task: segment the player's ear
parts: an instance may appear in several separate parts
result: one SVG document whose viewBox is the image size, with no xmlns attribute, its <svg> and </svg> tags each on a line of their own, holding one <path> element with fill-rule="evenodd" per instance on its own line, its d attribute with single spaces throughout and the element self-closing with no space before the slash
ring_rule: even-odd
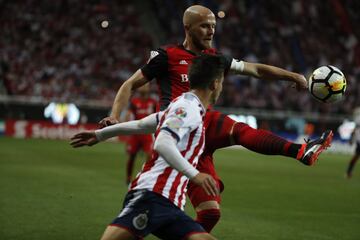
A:
<svg viewBox="0 0 360 240">
<path fill-rule="evenodd" d="M 190 25 L 189 24 L 185 24 L 184 27 L 185 31 L 189 31 L 190 29 Z"/>
<path fill-rule="evenodd" d="M 213 90 L 217 89 L 219 80 L 217 79 L 216 79 L 213 81 L 212 82 L 209 86 L 209 88 L 211 91 L 215 91 Z"/>
</svg>

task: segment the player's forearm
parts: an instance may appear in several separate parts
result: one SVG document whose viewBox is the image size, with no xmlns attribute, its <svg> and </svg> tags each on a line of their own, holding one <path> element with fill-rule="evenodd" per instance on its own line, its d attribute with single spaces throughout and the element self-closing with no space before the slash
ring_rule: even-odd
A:
<svg viewBox="0 0 360 240">
<path fill-rule="evenodd" d="M 159 113 L 154 113 L 140 120 L 131 121 L 127 122 L 120 123 L 100 129 L 96 130 L 95 132 L 96 136 L 99 141 L 103 141 L 110 138 L 121 135 L 125 135 L 142 134 L 154 133 L 156 129 L 157 123 L 157 119 L 156 115 Z"/>
<path fill-rule="evenodd" d="M 286 70 L 281 68 L 264 64 L 250 63 L 246 63 L 245 61 L 244 66 L 244 71 L 243 71 L 245 74 L 253 76 L 260 79 L 273 80 L 280 80 L 291 81 L 297 83 L 301 81 L 302 75 L 292 72 Z"/>
<path fill-rule="evenodd" d="M 139 69 L 127 80 L 124 82 L 117 93 L 112 107 L 111 116 L 119 120 L 120 113 L 121 113 L 128 104 L 130 98 L 133 90 L 134 90 L 140 87 L 146 83 L 147 81 L 142 73 L 140 69 Z"/>
<path fill-rule="evenodd" d="M 187 177 L 191 179 L 196 176 L 199 172 L 196 168 L 191 165 L 181 154 L 177 148 L 175 143 L 175 139 L 169 134 L 167 132 L 161 131 L 158 136 L 154 144 L 154 150 L 155 150 L 167 161 L 169 165 L 178 171 L 182 173 Z"/>
<path fill-rule="evenodd" d="M 113 117 L 118 120 L 119 120 L 120 113 L 124 110 L 125 106 L 127 106 L 129 100 L 131 96 L 132 88 L 132 84 L 128 83 L 129 82 L 124 82 L 124 83 L 120 88 L 116 95 L 112 108 L 111 113 L 111 117 Z"/>
</svg>

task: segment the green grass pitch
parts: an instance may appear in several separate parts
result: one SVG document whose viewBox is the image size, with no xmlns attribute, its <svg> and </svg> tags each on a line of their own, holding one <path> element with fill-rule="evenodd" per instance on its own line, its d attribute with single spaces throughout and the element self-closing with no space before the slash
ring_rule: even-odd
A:
<svg viewBox="0 0 360 240">
<path fill-rule="evenodd" d="M 38 140 L 21 140 L 2 137 L 0 143 L 0 240 L 64 240 L 99 239 L 105 227 L 119 212 L 126 190 L 124 179 L 124 169 L 126 157 L 123 144 L 103 143 L 91 148 L 73 149 L 64 141 Z M 216 152 L 216 164 L 220 175 L 225 183 L 222 206 L 222 219 L 212 232 L 218 239 L 231 240 L 356 240 L 360 239 L 360 165 L 355 169 L 354 176 L 351 180 L 344 179 L 343 175 L 350 156 L 343 155 L 323 154 L 315 167 L 307 167 L 292 159 L 276 156 L 265 156 L 238 149 L 229 149 Z M 186 210 L 193 217 L 194 213 L 189 203 Z M 143 156 L 139 156 L 137 165 L 139 169 Z M 156 239 L 150 236 L 146 239 Z"/>
</svg>

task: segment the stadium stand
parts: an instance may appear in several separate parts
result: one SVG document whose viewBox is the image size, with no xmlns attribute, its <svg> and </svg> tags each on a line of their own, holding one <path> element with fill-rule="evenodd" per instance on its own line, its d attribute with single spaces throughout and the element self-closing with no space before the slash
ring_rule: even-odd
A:
<svg viewBox="0 0 360 240">
<path fill-rule="evenodd" d="M 110 107 L 119 85 L 133 72 L 146 61 L 150 49 L 155 47 L 154 40 L 147 31 L 148 25 L 139 16 L 142 10 L 125 1 L 87 1 L 83 0 L 41 1 L 27 0 L 25 1 L 0 1 L 0 18 L 2 33 L 0 37 L 0 76 L 2 80 L 2 93 L 11 96 L 35 96 L 45 100 L 73 101 L 78 100 L 99 100 Z M 146 11 L 153 11 L 166 38 L 159 42 L 180 42 L 183 38 L 181 14 L 188 5 L 197 2 L 210 6 L 214 11 L 221 10 L 226 11 L 226 18 L 218 20 L 215 46 L 223 52 L 247 61 L 267 63 L 303 73 L 307 76 L 320 65 L 332 64 L 342 69 L 347 77 L 348 85 L 345 104 L 324 105 L 315 101 L 310 95 L 293 91 L 286 82 L 267 83 L 254 79 L 250 80 L 240 76 L 231 76 L 227 77 L 223 96 L 218 105 L 224 107 L 250 108 L 309 112 L 351 114 L 354 107 L 360 105 L 360 88 L 355 82 L 360 76 L 360 28 L 355 27 L 360 23 L 360 3 L 356 1 L 346 1 L 334 0 L 309 2 L 300 0 L 286 2 L 273 0 L 213 1 L 168 1 L 152 0 L 151 8 Z M 104 20 L 109 21 L 109 26 L 103 29 L 100 23 Z"/>
</svg>

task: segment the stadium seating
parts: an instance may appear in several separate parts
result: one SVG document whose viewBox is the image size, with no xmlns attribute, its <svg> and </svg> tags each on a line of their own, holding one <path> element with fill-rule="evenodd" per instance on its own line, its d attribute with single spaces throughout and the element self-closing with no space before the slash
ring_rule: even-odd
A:
<svg viewBox="0 0 360 240">
<path fill-rule="evenodd" d="M 2 1 L 0 20 L 2 24 L 2 33 L 0 37 L 0 76 L 7 95 L 38 96 L 45 100 L 72 101 L 82 99 L 98 100 L 110 106 L 117 90 L 123 81 L 146 61 L 150 49 L 156 47 L 153 40 L 148 34 L 139 15 L 140 10 L 130 3 L 123 1 L 43 1 L 26 0 L 28 1 Z M 223 52 L 244 60 L 271 64 L 302 73 L 308 76 L 311 71 L 321 65 L 331 64 L 341 68 L 347 77 L 348 83 L 345 104 L 337 104 L 330 107 L 317 102 L 307 93 L 295 93 L 286 82 L 267 82 L 236 76 L 227 77 L 224 92 L 218 106 L 281 110 L 293 110 L 303 112 L 339 113 L 350 114 L 355 106 L 360 105 L 360 87 L 355 83 L 360 76 L 360 30 L 356 27 L 360 22 L 360 4 L 356 1 L 345 1 L 335 0 L 323 2 L 313 1 L 309 4 L 300 0 L 292 1 L 260 0 L 256 1 L 246 0 L 237 2 L 208 0 L 204 2 L 215 11 L 222 9 L 227 13 L 226 18 L 218 20 L 215 46 Z M 146 10 L 153 11 L 166 38 L 166 42 L 182 42 L 183 33 L 181 14 L 191 1 L 167 1 L 151 0 L 153 7 Z M 108 28 L 101 28 L 102 20 L 109 20 Z"/>
</svg>

